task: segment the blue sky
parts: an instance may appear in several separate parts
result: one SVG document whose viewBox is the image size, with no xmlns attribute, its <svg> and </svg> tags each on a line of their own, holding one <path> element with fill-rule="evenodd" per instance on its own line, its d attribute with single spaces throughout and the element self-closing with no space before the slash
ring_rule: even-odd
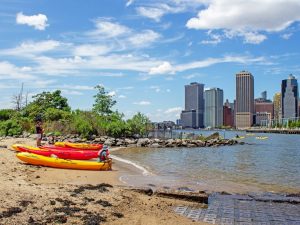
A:
<svg viewBox="0 0 300 225">
<path fill-rule="evenodd" d="M 235 74 L 242 70 L 249 70 L 255 77 L 255 96 L 258 97 L 262 91 L 267 90 L 269 99 L 280 90 L 281 80 L 292 74 L 299 78 L 300 66 L 300 0 L 230 0 L 108 0 L 75 0 L 0 0 L 0 108 L 12 108 L 12 96 L 18 93 L 23 82 L 24 92 L 28 92 L 29 96 L 45 91 L 61 89 L 64 96 L 68 98 L 72 108 L 91 109 L 93 104 L 94 86 L 101 84 L 117 101 L 116 109 L 125 114 L 127 119 L 139 111 L 146 114 L 152 121 L 175 120 L 184 106 L 184 85 L 193 82 L 204 83 L 206 88 L 218 87 L 224 90 L 224 98 L 232 101 L 235 97 Z"/>
</svg>

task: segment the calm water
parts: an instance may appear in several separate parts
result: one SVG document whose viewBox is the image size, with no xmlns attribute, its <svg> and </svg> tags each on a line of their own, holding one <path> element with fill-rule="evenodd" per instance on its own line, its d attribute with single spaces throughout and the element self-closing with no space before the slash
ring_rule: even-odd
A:
<svg viewBox="0 0 300 225">
<path fill-rule="evenodd" d="M 178 148 L 156 149 L 128 149 L 124 151 L 114 152 L 114 155 L 130 161 L 138 165 L 143 167 L 151 173 L 151 175 L 131 175 L 122 177 L 123 181 L 129 184 L 138 184 L 142 185 L 153 184 L 157 186 L 180 187 L 189 187 L 193 189 L 209 190 L 214 191 L 229 191 L 240 192 L 263 191 L 288 192 L 300 192 L 300 135 L 254 134 L 257 136 L 268 136 L 267 140 L 259 140 L 252 136 L 248 136 L 244 133 L 239 132 L 239 136 L 246 136 L 241 140 L 248 144 L 242 145 L 228 146 L 213 148 Z M 234 137 L 237 132 L 219 132 L 227 138 Z M 208 135 L 207 131 L 204 135 Z"/>
</svg>

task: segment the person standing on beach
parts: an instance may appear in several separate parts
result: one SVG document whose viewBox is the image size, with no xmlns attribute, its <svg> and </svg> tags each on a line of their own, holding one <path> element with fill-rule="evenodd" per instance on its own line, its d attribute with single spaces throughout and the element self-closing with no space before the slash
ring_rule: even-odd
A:
<svg viewBox="0 0 300 225">
<path fill-rule="evenodd" d="M 43 135 L 42 121 L 40 120 L 39 119 L 36 123 L 36 143 L 37 147 L 41 146 L 41 143 Z"/>
</svg>

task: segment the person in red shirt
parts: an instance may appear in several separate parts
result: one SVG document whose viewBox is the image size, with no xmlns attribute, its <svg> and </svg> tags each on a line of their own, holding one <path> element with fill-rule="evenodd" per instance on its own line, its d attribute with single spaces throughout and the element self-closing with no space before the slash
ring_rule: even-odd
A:
<svg viewBox="0 0 300 225">
<path fill-rule="evenodd" d="M 40 120 L 39 119 L 36 123 L 36 143 L 37 147 L 41 146 L 41 143 L 43 135 L 43 131 L 44 131 L 42 127 L 42 121 Z"/>
</svg>

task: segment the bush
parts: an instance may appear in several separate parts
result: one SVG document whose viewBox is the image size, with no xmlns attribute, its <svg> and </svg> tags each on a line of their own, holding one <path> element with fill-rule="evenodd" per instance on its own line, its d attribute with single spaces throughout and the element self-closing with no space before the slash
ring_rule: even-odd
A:
<svg viewBox="0 0 300 225">
<path fill-rule="evenodd" d="M 15 110 L 9 109 L 4 109 L 0 110 L 0 120 L 3 121 L 10 119 L 15 114 Z"/>
<path fill-rule="evenodd" d="M 3 136 L 8 136 L 21 135 L 23 130 L 22 131 L 22 127 L 18 121 L 14 120 L 6 120 L 8 121 L 1 122 L 0 125 L 0 135 Z"/>
<path fill-rule="evenodd" d="M 57 121 L 63 119 L 70 119 L 71 115 L 69 112 L 54 108 L 48 108 L 45 113 L 45 120 L 48 121 Z"/>
</svg>

